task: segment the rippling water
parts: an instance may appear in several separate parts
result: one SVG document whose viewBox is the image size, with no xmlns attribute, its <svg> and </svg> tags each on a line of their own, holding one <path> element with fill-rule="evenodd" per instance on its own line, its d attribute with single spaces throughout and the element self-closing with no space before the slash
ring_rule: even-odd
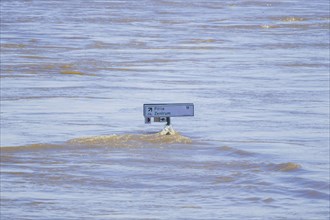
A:
<svg viewBox="0 0 330 220">
<path fill-rule="evenodd" d="M 175 0 L 93 0 L 79 1 L 1 0 L 1 218 L 7 219 L 329 219 L 329 213 L 329 20 L 329 2 L 325 0 L 308 1 L 304 0 L 255 1 Z M 162 124 L 145 125 L 142 113 L 142 104 L 153 103 L 191 102 L 195 104 L 195 118 L 172 118 L 175 135 L 161 135 Z"/>
</svg>

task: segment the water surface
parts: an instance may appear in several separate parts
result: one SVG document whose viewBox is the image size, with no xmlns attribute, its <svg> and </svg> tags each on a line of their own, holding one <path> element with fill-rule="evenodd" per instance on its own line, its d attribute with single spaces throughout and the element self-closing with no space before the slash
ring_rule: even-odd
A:
<svg viewBox="0 0 330 220">
<path fill-rule="evenodd" d="M 1 0 L 1 216 L 5 219 L 329 219 L 329 39 L 329 2 L 325 0 L 307 1 L 303 0 L 257 1 L 169 0 L 115 1 Z M 159 135 L 164 124 L 145 125 L 142 110 L 143 103 L 166 103 L 181 102 L 195 104 L 195 118 L 172 118 L 173 128 L 179 133 L 169 136 Z"/>
</svg>

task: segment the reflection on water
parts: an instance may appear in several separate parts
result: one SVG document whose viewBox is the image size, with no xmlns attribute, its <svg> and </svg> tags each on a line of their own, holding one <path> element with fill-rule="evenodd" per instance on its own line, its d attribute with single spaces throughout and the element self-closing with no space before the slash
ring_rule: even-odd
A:
<svg viewBox="0 0 330 220">
<path fill-rule="evenodd" d="M 329 1 L 231 1 L 169 0 L 115 1 L 1 0 L 1 217 L 8 219 L 181 219 L 329 219 L 329 25 Z M 174 135 L 162 135 L 160 124 L 144 125 L 141 105 L 154 102 L 190 102 L 195 104 L 195 118 L 173 118 Z"/>
</svg>

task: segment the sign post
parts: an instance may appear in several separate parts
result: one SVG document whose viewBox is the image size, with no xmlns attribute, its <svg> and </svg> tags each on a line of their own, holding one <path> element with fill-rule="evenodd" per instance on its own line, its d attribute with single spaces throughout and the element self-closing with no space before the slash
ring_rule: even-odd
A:
<svg viewBox="0 0 330 220">
<path fill-rule="evenodd" d="M 161 104 L 144 104 L 143 107 L 143 114 L 145 118 L 145 122 L 146 124 L 150 124 L 151 122 L 151 118 L 154 118 L 154 122 L 165 122 L 166 120 L 166 126 L 170 126 L 171 122 L 171 117 L 181 117 L 194 116 L 194 104 L 192 103 L 165 103 Z"/>
</svg>

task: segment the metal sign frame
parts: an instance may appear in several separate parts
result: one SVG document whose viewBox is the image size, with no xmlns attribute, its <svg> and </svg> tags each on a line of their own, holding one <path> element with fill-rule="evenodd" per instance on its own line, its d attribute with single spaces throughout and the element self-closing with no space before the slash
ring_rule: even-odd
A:
<svg viewBox="0 0 330 220">
<path fill-rule="evenodd" d="M 143 107 L 143 114 L 145 118 L 145 122 L 146 124 L 150 124 L 151 122 L 151 118 L 154 118 L 154 122 L 165 122 L 164 118 L 166 118 L 166 121 L 169 126 L 170 122 L 170 117 L 183 117 L 194 116 L 194 104 L 192 103 L 158 103 L 156 104 L 144 104 Z"/>
</svg>

